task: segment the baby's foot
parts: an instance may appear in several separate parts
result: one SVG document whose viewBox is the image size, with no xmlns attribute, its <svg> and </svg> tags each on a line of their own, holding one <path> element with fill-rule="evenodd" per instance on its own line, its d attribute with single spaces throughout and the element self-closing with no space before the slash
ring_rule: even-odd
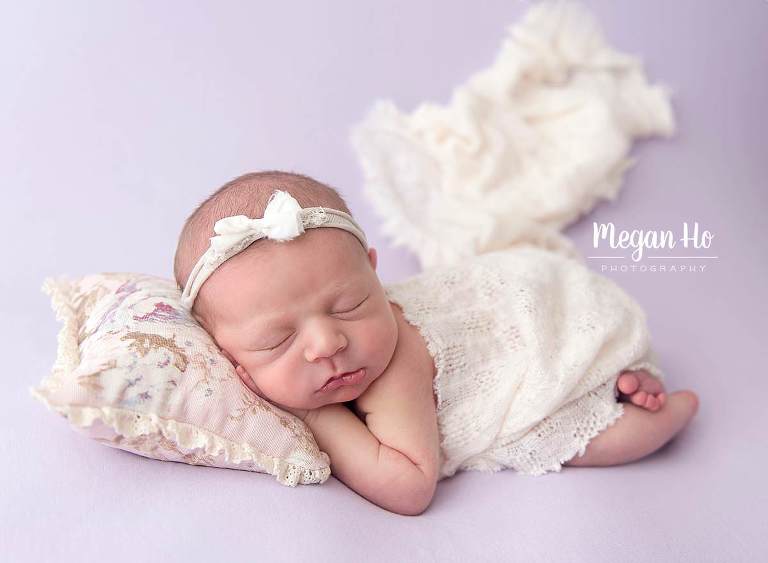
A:
<svg viewBox="0 0 768 563">
<path fill-rule="evenodd" d="M 651 411 L 657 411 L 663 406 L 666 400 L 666 395 L 663 383 L 657 378 L 646 371 L 641 370 L 637 371 L 628 371 L 621 373 L 617 381 L 616 387 L 619 392 L 619 400 L 624 402 L 629 401 L 633 404 Z"/>
</svg>

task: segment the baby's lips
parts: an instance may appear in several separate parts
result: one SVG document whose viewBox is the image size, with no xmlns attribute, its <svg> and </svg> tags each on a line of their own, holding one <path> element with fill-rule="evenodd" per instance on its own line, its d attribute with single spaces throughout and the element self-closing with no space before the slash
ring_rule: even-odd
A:
<svg viewBox="0 0 768 563">
<path fill-rule="evenodd" d="M 329 378 L 320 390 L 321 391 L 330 391 L 345 385 L 352 385 L 360 383 L 365 378 L 366 374 L 365 368 L 360 368 L 352 372 L 350 372 Z"/>
</svg>

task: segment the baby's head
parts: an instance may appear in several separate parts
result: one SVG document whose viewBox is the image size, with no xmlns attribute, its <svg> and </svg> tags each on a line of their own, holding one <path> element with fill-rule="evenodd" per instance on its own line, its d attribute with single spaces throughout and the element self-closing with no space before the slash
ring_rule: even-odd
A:
<svg viewBox="0 0 768 563">
<path fill-rule="evenodd" d="M 397 322 L 375 270 L 377 261 L 375 249 L 365 250 L 355 235 L 341 228 L 310 228 L 292 240 L 280 241 L 262 238 L 220 265 L 202 285 L 193 305 L 192 314 L 213 338 L 246 384 L 260 395 L 279 404 L 298 409 L 314 409 L 327 404 L 354 400 L 383 372 L 391 360 L 398 338 Z M 303 208 L 320 206 L 349 213 L 348 207 L 336 190 L 306 176 L 278 171 L 269 171 L 243 175 L 226 184 L 202 203 L 187 219 L 180 235 L 174 261 L 174 275 L 179 288 L 183 289 L 198 259 L 208 249 L 216 220 L 242 214 L 252 218 L 262 218 L 269 199 L 276 189 L 287 191 Z M 333 390 L 321 390 L 330 377 L 365 368 L 365 377 L 359 384 L 343 386 Z"/>
</svg>

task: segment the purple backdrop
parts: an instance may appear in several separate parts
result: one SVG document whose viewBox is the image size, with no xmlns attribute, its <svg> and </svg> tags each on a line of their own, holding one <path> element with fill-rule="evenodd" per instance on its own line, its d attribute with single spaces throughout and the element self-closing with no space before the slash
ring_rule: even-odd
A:
<svg viewBox="0 0 768 563">
<path fill-rule="evenodd" d="M 716 235 L 705 273 L 609 273 L 644 306 L 670 390 L 692 388 L 701 395 L 701 411 L 689 428 L 659 453 L 639 463 L 613 468 L 574 468 L 534 479 L 507 471 L 497 474 L 463 473 L 440 484 L 432 507 L 417 519 L 392 515 L 368 503 L 333 478 L 320 487 L 283 488 L 271 476 L 158 462 L 103 447 L 78 435 L 27 393 L 52 368 L 59 325 L 39 287 L 46 276 L 134 270 L 169 277 L 178 228 L 190 210 L 214 188 L 244 171 L 273 168 L 305 172 L 339 188 L 379 251 L 382 281 L 395 281 L 417 271 L 416 259 L 381 238 L 373 212 L 360 191 L 361 174 L 346 136 L 376 97 L 390 98 L 409 112 L 421 101 L 448 102 L 452 88 L 491 63 L 506 29 L 529 5 L 511 1 L 461 2 L 384 2 L 108 2 L 26 2 L 6 5 L 0 25 L 0 62 L 2 66 L 0 164 L 6 223 L 0 312 L 9 386 L 8 402 L 0 412 L 0 524 L 0 551 L 8 561 L 182 560 L 213 559 L 429 561 L 479 560 L 660 561 L 748 561 L 767 558 L 766 422 L 764 359 L 768 246 L 764 234 L 768 77 L 768 1 L 587 1 L 616 48 L 642 56 L 651 80 L 672 87 L 679 133 L 673 139 L 642 142 L 632 152 L 639 159 L 616 202 L 605 203 L 567 232 L 588 255 L 593 221 L 612 221 L 625 228 L 680 230 L 683 221 L 697 221 Z"/>
</svg>

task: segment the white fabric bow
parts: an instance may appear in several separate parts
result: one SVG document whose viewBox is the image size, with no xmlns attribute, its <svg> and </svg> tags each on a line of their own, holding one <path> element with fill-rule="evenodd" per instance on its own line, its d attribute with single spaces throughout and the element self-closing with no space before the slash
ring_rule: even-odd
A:
<svg viewBox="0 0 768 563">
<path fill-rule="evenodd" d="M 276 190 L 269 199 L 263 218 L 250 218 L 244 215 L 231 216 L 218 220 L 213 227 L 218 236 L 210 237 L 211 246 L 217 255 L 222 255 L 231 247 L 238 244 L 246 238 L 256 234 L 263 235 L 272 240 L 288 241 L 305 232 L 300 215 L 301 206 L 288 192 Z"/>
</svg>

